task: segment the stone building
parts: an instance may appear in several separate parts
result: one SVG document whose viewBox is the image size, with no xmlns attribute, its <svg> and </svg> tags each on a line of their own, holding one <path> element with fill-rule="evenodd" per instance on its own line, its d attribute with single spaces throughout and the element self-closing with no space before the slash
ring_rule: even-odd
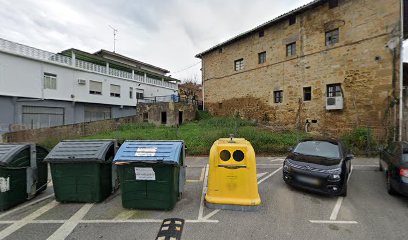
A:
<svg viewBox="0 0 408 240">
<path fill-rule="evenodd" d="M 312 130 L 337 136 L 356 127 L 370 126 L 382 137 L 397 137 L 399 118 L 398 100 L 400 96 L 400 73 L 401 1 L 397 0 L 316 0 L 299 8 L 280 16 L 257 27 L 232 38 L 195 56 L 202 59 L 202 68 L 204 91 L 204 102 L 206 110 L 216 115 L 238 115 L 244 118 L 265 121 L 275 125 L 302 129 L 307 125 Z"/>
</svg>

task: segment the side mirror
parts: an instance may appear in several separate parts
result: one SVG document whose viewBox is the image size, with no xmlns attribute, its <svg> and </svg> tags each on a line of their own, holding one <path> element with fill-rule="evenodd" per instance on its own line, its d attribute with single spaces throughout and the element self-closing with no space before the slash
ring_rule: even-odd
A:
<svg viewBox="0 0 408 240">
<path fill-rule="evenodd" d="M 295 149 L 293 147 L 289 147 L 288 150 L 288 152 L 291 152 Z"/>
<path fill-rule="evenodd" d="M 347 154 L 346 158 L 344 159 L 348 161 L 348 160 L 352 160 L 354 157 L 354 155 L 352 154 Z"/>
</svg>

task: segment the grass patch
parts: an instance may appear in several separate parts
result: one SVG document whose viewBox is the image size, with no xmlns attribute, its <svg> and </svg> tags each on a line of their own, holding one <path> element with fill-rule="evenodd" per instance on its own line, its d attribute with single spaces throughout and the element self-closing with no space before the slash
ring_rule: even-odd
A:
<svg viewBox="0 0 408 240">
<path fill-rule="evenodd" d="M 274 133 L 258 128 L 255 123 L 250 121 L 234 118 L 212 117 L 203 111 L 198 114 L 200 120 L 183 124 L 178 128 L 174 127 L 156 126 L 144 123 L 126 124 L 119 127 L 118 131 L 100 133 L 87 137 L 83 139 L 117 139 L 121 142 L 128 140 L 184 140 L 188 148 L 187 153 L 190 155 L 207 155 L 212 145 L 217 139 L 230 136 L 228 134 L 233 134 L 237 137 L 241 137 L 249 140 L 258 154 L 286 153 L 288 148 L 295 145 L 298 141 L 306 136 L 306 134 L 297 132 L 288 132 Z"/>
</svg>

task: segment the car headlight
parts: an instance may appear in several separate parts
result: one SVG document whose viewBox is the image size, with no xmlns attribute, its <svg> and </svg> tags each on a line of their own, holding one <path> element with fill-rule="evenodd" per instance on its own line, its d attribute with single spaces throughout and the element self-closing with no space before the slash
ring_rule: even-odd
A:
<svg viewBox="0 0 408 240">
<path fill-rule="evenodd" d="M 340 176 L 341 178 L 340 174 L 331 174 L 329 177 L 329 179 L 334 180 L 340 180 Z"/>
<path fill-rule="evenodd" d="M 283 164 L 283 171 L 289 171 L 290 167 L 288 165 L 286 159 Z"/>
</svg>

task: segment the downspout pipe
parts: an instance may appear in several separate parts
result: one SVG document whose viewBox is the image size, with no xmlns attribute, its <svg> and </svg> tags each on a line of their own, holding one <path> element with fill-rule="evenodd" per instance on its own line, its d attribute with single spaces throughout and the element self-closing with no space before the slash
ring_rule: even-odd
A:
<svg viewBox="0 0 408 240">
<path fill-rule="evenodd" d="M 400 70 L 400 76 L 399 97 L 399 135 L 398 140 L 401 141 L 403 140 L 403 105 L 404 101 L 403 96 L 403 52 L 404 30 L 404 0 L 401 0 L 401 18 L 400 22 L 401 26 L 400 35 L 401 36 L 400 41 Z"/>
</svg>

